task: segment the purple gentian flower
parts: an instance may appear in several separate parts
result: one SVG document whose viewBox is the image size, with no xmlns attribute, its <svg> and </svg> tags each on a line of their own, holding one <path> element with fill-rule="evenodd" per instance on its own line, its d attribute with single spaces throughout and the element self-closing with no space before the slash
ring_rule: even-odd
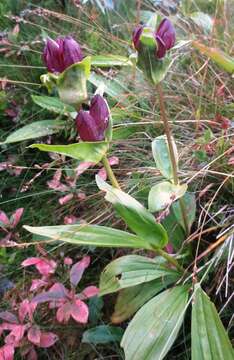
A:
<svg viewBox="0 0 234 360">
<path fill-rule="evenodd" d="M 165 18 L 161 21 L 161 22 L 158 28 L 154 33 L 154 36 L 157 42 L 157 45 L 156 58 L 160 59 L 164 57 L 166 53 L 166 51 L 170 49 L 174 46 L 175 42 L 175 30 L 172 24 L 169 19 Z M 132 38 L 134 46 L 136 50 L 140 51 L 140 38 L 144 29 L 145 25 L 139 25 L 134 29 L 133 33 Z"/>
<path fill-rule="evenodd" d="M 83 55 L 80 46 L 70 35 L 64 38 L 60 37 L 55 40 L 48 38 L 43 52 L 43 59 L 45 64 L 50 72 L 55 73 L 59 73 L 63 72 L 66 68 L 75 63 L 79 62 L 83 59 Z"/>
<path fill-rule="evenodd" d="M 169 19 L 165 18 L 166 19 L 163 19 L 158 28 L 155 34 L 155 39 L 156 37 L 158 47 L 156 55 L 159 59 L 164 57 L 166 53 L 166 51 L 170 49 L 174 46 L 175 42 L 175 30 L 172 24 Z"/>
<path fill-rule="evenodd" d="M 109 121 L 109 116 L 110 116 L 108 107 L 103 97 L 99 95 L 96 95 L 92 98 L 89 111 L 80 110 L 77 116 L 76 121 L 76 126 L 82 141 L 100 141 L 104 140 L 105 136 L 105 131 L 108 125 Z"/>
</svg>

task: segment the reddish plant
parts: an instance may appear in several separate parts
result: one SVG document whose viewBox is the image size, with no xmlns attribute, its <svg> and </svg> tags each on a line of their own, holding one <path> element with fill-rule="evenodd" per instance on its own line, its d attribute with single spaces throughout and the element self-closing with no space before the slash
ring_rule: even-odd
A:
<svg viewBox="0 0 234 360">
<path fill-rule="evenodd" d="M 51 332 L 45 332 L 41 331 L 39 326 L 33 323 L 33 315 L 36 308 L 37 304 L 26 299 L 19 305 L 18 316 L 17 316 L 11 312 L 5 311 L 0 312 L 0 317 L 3 322 L 0 326 L 0 337 L 6 332 L 10 332 L 4 338 L 5 345 L 0 349 L 0 360 L 13 360 L 16 347 L 21 349 L 21 355 L 25 357 L 29 360 L 37 360 L 37 355 L 35 347 L 47 348 L 53 346 L 58 339 L 57 335 Z"/>
<path fill-rule="evenodd" d="M 78 262 L 73 265 L 70 271 L 70 283 L 71 287 L 69 290 L 65 288 L 63 284 L 58 282 L 53 285 L 49 290 L 38 295 L 32 300 L 37 304 L 41 303 L 48 302 L 50 308 L 57 308 L 56 317 L 58 322 L 67 323 L 71 317 L 77 322 L 84 324 L 88 321 L 89 310 L 87 305 L 83 301 L 98 294 L 98 288 L 94 286 L 89 286 L 84 289 L 81 293 L 76 293 L 75 289 L 80 281 L 85 270 L 90 264 L 90 257 L 86 256 L 82 260 Z"/>
</svg>

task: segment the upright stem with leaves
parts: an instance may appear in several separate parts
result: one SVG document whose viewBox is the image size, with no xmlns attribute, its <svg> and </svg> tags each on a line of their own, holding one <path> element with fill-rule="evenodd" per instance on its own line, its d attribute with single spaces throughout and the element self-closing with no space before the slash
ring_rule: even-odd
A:
<svg viewBox="0 0 234 360">
<path fill-rule="evenodd" d="M 170 158 L 172 166 L 173 174 L 173 180 L 175 185 L 179 185 L 179 179 L 177 171 L 177 167 L 175 155 L 173 147 L 170 125 L 166 114 L 164 96 L 162 86 L 160 83 L 156 86 L 159 96 L 159 100 L 161 116 L 164 126 L 165 133 L 167 138 L 168 147 L 169 147 Z M 185 228 L 187 235 L 189 234 L 189 227 L 187 218 L 185 205 L 183 200 L 181 197 L 179 200 L 182 215 Z"/>
</svg>

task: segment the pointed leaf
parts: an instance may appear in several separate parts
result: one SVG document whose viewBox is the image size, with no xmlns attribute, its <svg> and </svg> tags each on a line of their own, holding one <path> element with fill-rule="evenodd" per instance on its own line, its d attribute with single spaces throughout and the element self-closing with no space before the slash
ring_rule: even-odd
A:
<svg viewBox="0 0 234 360">
<path fill-rule="evenodd" d="M 158 279 L 131 287 L 124 289 L 119 292 L 115 306 L 114 312 L 111 318 L 112 322 L 116 324 L 120 323 L 124 321 L 129 318 L 149 300 L 158 293 L 162 291 L 166 287 L 170 284 L 176 282 L 179 278 L 179 274 L 175 272 L 175 274 L 167 275 L 162 278 Z"/>
<path fill-rule="evenodd" d="M 154 159 L 157 167 L 161 173 L 166 179 L 171 180 L 173 179 L 173 170 L 170 158 L 169 148 L 167 142 L 166 135 L 156 137 L 152 143 L 152 150 Z M 173 140 L 174 155 L 175 154 L 176 162 L 178 165 L 178 155 L 176 145 L 174 141 Z"/>
<path fill-rule="evenodd" d="M 76 143 L 68 145 L 58 145 L 36 144 L 32 144 L 29 148 L 36 148 L 42 151 L 56 153 L 68 156 L 82 161 L 98 163 L 102 159 L 106 152 L 108 148 L 108 143 L 104 142 L 84 142 Z"/>
<path fill-rule="evenodd" d="M 123 66 L 132 66 L 132 62 L 126 57 L 118 55 L 114 55 L 111 54 L 107 55 L 99 55 L 91 56 L 91 65 L 94 67 L 104 67 Z"/>
<path fill-rule="evenodd" d="M 106 192 L 106 200 L 112 203 L 116 210 L 125 221 L 131 230 L 135 232 L 136 234 L 147 242 L 154 248 L 161 248 L 165 246 L 168 240 L 166 231 L 160 224 L 156 223 L 154 216 L 142 205 L 136 200 L 132 197 L 126 193 L 109 185 L 103 180 L 100 177 L 96 176 L 96 180 L 98 187 L 102 190 Z"/>
<path fill-rule="evenodd" d="M 46 110 L 59 114 L 66 114 L 74 112 L 76 112 L 76 109 L 73 107 L 64 103 L 58 98 L 57 97 L 45 96 L 32 95 L 32 99 L 34 103 Z"/>
<path fill-rule="evenodd" d="M 103 271 L 100 278 L 100 295 L 102 295 L 118 291 L 120 289 L 148 282 L 157 278 L 163 279 L 164 276 L 171 275 L 175 274 L 176 272 L 167 268 L 161 264 L 158 263 L 156 259 L 151 259 L 143 256 L 135 255 L 126 255 L 115 260 L 110 263 L 106 267 Z"/>
<path fill-rule="evenodd" d="M 187 190 L 187 184 L 179 185 L 175 185 L 169 182 L 165 181 L 157 184 L 151 188 L 150 193 L 149 191 L 148 204 L 149 210 L 152 212 L 162 211 L 174 201 L 178 199 L 184 195 Z"/>
<path fill-rule="evenodd" d="M 87 330 L 83 333 L 82 342 L 96 345 L 99 344 L 106 344 L 112 342 L 120 342 L 124 331 L 123 328 L 106 325 L 100 325 L 98 326 Z"/>
<path fill-rule="evenodd" d="M 78 299 L 77 299 L 73 305 L 72 303 L 71 311 L 71 315 L 74 320 L 80 323 L 85 324 L 86 324 L 88 320 L 89 310 L 87 305 L 82 301 Z"/>
<path fill-rule="evenodd" d="M 24 226 L 26 230 L 34 234 L 40 235 L 54 240 L 55 241 L 62 241 L 79 245 L 84 245 L 88 246 L 90 245 L 104 247 L 117 247 L 136 248 L 153 249 L 153 247 L 145 241 L 137 236 L 123 231 L 102 226 L 94 225 L 85 225 L 67 225 L 42 227 L 38 227 Z"/>
<path fill-rule="evenodd" d="M 196 211 L 196 200 L 194 194 L 190 193 L 186 193 L 183 197 L 183 200 L 185 205 L 187 217 L 189 227 L 190 229 L 195 219 Z M 173 212 L 178 222 L 184 229 L 185 231 L 185 227 L 182 214 L 181 212 L 181 208 L 178 201 L 172 204 L 172 206 Z"/>
<path fill-rule="evenodd" d="M 167 290 L 153 298 L 140 309 L 129 324 L 122 340 L 121 345 L 124 349 L 126 360 L 162 360 L 165 356 L 173 344 L 177 336 L 183 320 L 185 312 L 188 295 L 188 288 L 184 286 L 178 286 L 174 288 Z"/>
<path fill-rule="evenodd" d="M 82 277 L 83 274 L 86 268 L 89 266 L 90 262 L 90 258 L 89 256 L 85 256 L 82 260 L 73 265 L 70 271 L 70 282 L 73 286 L 77 286 L 77 285 Z"/>
<path fill-rule="evenodd" d="M 194 301 L 192 307 L 192 360 L 219 360 L 223 359 L 228 360 L 233 360 L 234 356 L 234 352 L 230 341 L 216 309 L 214 304 L 210 300 L 206 294 L 201 288 L 198 284 L 195 289 L 194 296 Z"/>
</svg>

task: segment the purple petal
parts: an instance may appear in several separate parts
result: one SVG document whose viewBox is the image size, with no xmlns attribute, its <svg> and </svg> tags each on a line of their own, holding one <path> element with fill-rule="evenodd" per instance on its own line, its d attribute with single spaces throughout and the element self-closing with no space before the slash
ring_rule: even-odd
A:
<svg viewBox="0 0 234 360">
<path fill-rule="evenodd" d="M 174 46 L 175 42 L 175 30 L 170 20 L 166 18 L 164 19 L 163 19 L 158 28 L 156 34 L 156 40 L 157 38 L 157 37 L 163 42 L 166 48 L 166 50 L 168 50 Z"/>
<path fill-rule="evenodd" d="M 57 73 L 64 71 L 65 67 L 63 61 L 63 57 L 61 43 L 62 45 L 62 39 L 60 38 L 55 41 L 49 38 L 48 37 L 43 53 L 43 59 L 45 64 L 50 72 Z"/>
<path fill-rule="evenodd" d="M 98 128 L 100 133 L 104 133 L 108 125 L 109 119 L 109 110 L 105 100 L 102 96 L 98 95 L 96 95 L 91 99 L 90 111 L 89 111 L 91 116 L 95 119 L 96 125 Z"/>
<path fill-rule="evenodd" d="M 156 57 L 160 59 L 164 57 L 166 53 L 166 48 L 165 44 L 161 38 L 157 35 L 156 34 L 157 46 Z"/>
<path fill-rule="evenodd" d="M 95 120 L 88 112 L 81 110 L 78 114 L 76 120 L 76 124 L 77 130 L 80 136 L 81 140 L 86 141 L 100 141 L 104 139 L 104 133 L 100 133 Z"/>
<path fill-rule="evenodd" d="M 132 35 L 132 39 L 134 46 L 136 50 L 139 50 L 140 44 L 140 37 L 143 31 L 144 27 L 144 25 L 140 25 L 142 24 L 138 25 L 137 25 L 134 30 Z"/>
<path fill-rule="evenodd" d="M 75 63 L 80 62 L 83 58 L 83 56 L 82 51 L 80 45 L 71 37 L 69 36 L 64 38 L 63 47 L 63 57 L 65 68 L 66 68 Z"/>
<path fill-rule="evenodd" d="M 89 256 L 85 256 L 82 260 L 74 264 L 71 269 L 70 274 L 70 282 L 73 286 L 77 286 L 77 285 L 81 279 L 86 268 L 89 266 L 90 262 L 90 258 Z"/>
</svg>

